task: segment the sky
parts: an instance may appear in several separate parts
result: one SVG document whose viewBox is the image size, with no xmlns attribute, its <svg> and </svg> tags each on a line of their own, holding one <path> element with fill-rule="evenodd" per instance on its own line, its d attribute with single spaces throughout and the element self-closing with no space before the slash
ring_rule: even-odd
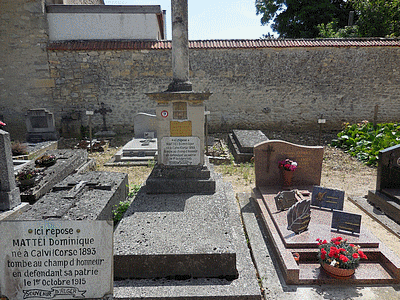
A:
<svg viewBox="0 0 400 300">
<path fill-rule="evenodd" d="M 262 26 L 260 21 L 261 17 L 256 15 L 255 0 L 188 0 L 189 36 L 189 40 L 229 39 L 258 39 L 269 32 L 273 34 L 269 26 Z M 162 10 L 167 10 L 167 39 L 171 39 L 171 0 L 104 0 L 106 5 L 160 5 Z"/>
</svg>

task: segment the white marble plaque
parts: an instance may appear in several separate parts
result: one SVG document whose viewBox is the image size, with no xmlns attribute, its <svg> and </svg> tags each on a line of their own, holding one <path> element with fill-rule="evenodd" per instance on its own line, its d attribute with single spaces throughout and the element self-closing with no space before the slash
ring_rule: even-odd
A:
<svg viewBox="0 0 400 300">
<path fill-rule="evenodd" d="M 161 140 L 161 151 L 162 163 L 166 165 L 177 166 L 192 165 L 196 165 L 200 164 L 200 139 L 197 137 L 163 137 Z"/>
<path fill-rule="evenodd" d="M 74 299 L 101 298 L 107 295 L 112 295 L 113 289 L 113 227 L 112 222 L 104 221 L 52 221 L 0 221 L 0 295 L 9 299 L 27 299 L 32 300 L 41 299 Z"/>
</svg>

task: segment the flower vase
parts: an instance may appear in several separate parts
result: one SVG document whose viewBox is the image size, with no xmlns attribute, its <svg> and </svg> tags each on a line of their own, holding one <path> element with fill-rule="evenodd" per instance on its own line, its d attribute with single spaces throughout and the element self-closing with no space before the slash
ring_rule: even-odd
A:
<svg viewBox="0 0 400 300">
<path fill-rule="evenodd" d="M 344 269 L 335 267 L 325 263 L 321 263 L 321 267 L 325 270 L 327 274 L 334 278 L 341 279 L 346 279 L 350 278 L 354 275 L 355 271 L 355 269 Z"/>
<path fill-rule="evenodd" d="M 282 171 L 283 177 L 283 187 L 290 187 L 292 184 L 293 173 L 295 172 L 292 171 L 284 170 Z"/>
</svg>

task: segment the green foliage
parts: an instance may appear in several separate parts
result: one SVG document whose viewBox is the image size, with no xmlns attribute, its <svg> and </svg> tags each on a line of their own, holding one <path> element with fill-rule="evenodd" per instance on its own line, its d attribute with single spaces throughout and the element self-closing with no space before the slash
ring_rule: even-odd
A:
<svg viewBox="0 0 400 300">
<path fill-rule="evenodd" d="M 359 36 L 364 37 L 400 37 L 400 0 L 371 0 L 367 1 L 363 0 L 349 0 L 355 9 L 358 16 L 357 24 L 359 28 Z"/>
<path fill-rule="evenodd" d="M 279 33 L 282 38 L 314 38 L 319 36 L 318 24 L 327 24 L 335 20 L 341 28 L 347 25 L 348 17 L 349 13 L 352 8 L 348 1 L 340 0 L 256 0 L 255 4 L 256 6 L 257 15 L 262 15 L 261 22 L 264 25 L 272 22 L 271 27 L 274 31 Z"/>
<path fill-rule="evenodd" d="M 374 127 L 372 123 L 365 121 L 361 123 L 351 125 L 347 123 L 345 126 L 344 130 L 337 134 L 338 139 L 332 141 L 331 145 L 343 149 L 351 155 L 364 162 L 368 165 L 376 165 L 377 163 L 379 151 L 395 145 L 400 144 L 400 123 L 392 123 L 378 124 Z"/>
<path fill-rule="evenodd" d="M 351 26 L 346 26 L 343 28 L 339 28 L 338 22 L 336 20 L 326 24 L 320 24 L 317 26 L 319 30 L 319 36 L 323 38 L 342 38 L 357 37 L 359 36 L 358 27 L 357 25 Z"/>
<path fill-rule="evenodd" d="M 131 198 L 135 197 L 140 189 L 141 187 L 141 185 L 134 184 L 130 186 L 129 189 L 128 197 Z"/>
<path fill-rule="evenodd" d="M 115 223 L 119 222 L 122 218 L 124 214 L 129 207 L 131 203 L 131 201 L 127 200 L 125 201 L 120 201 L 118 205 L 115 205 L 115 209 L 113 211 L 113 220 Z"/>
<path fill-rule="evenodd" d="M 115 207 L 113 211 L 113 217 L 114 223 L 115 223 L 119 222 L 122 218 L 124 214 L 129 207 L 132 201 L 132 197 L 133 199 L 137 194 L 141 187 L 141 185 L 134 184 L 130 186 L 129 185 L 128 200 L 122 201 L 120 201 L 118 205 L 115 205 Z"/>
</svg>

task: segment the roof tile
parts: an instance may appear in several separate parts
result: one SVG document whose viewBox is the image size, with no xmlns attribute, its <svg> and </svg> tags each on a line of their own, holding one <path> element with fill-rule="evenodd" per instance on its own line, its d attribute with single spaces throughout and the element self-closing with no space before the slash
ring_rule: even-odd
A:
<svg viewBox="0 0 400 300">
<path fill-rule="evenodd" d="M 360 38 L 358 39 L 270 39 L 248 40 L 197 40 L 189 41 L 189 48 L 194 49 L 224 49 L 247 48 L 277 48 L 300 47 L 389 47 L 400 47 L 400 39 L 372 38 Z M 156 41 L 134 40 L 74 40 L 72 41 L 67 41 L 49 42 L 47 46 L 47 50 L 72 51 L 88 50 L 86 51 L 99 50 L 148 50 L 171 49 L 172 45 L 171 41 Z"/>
</svg>

